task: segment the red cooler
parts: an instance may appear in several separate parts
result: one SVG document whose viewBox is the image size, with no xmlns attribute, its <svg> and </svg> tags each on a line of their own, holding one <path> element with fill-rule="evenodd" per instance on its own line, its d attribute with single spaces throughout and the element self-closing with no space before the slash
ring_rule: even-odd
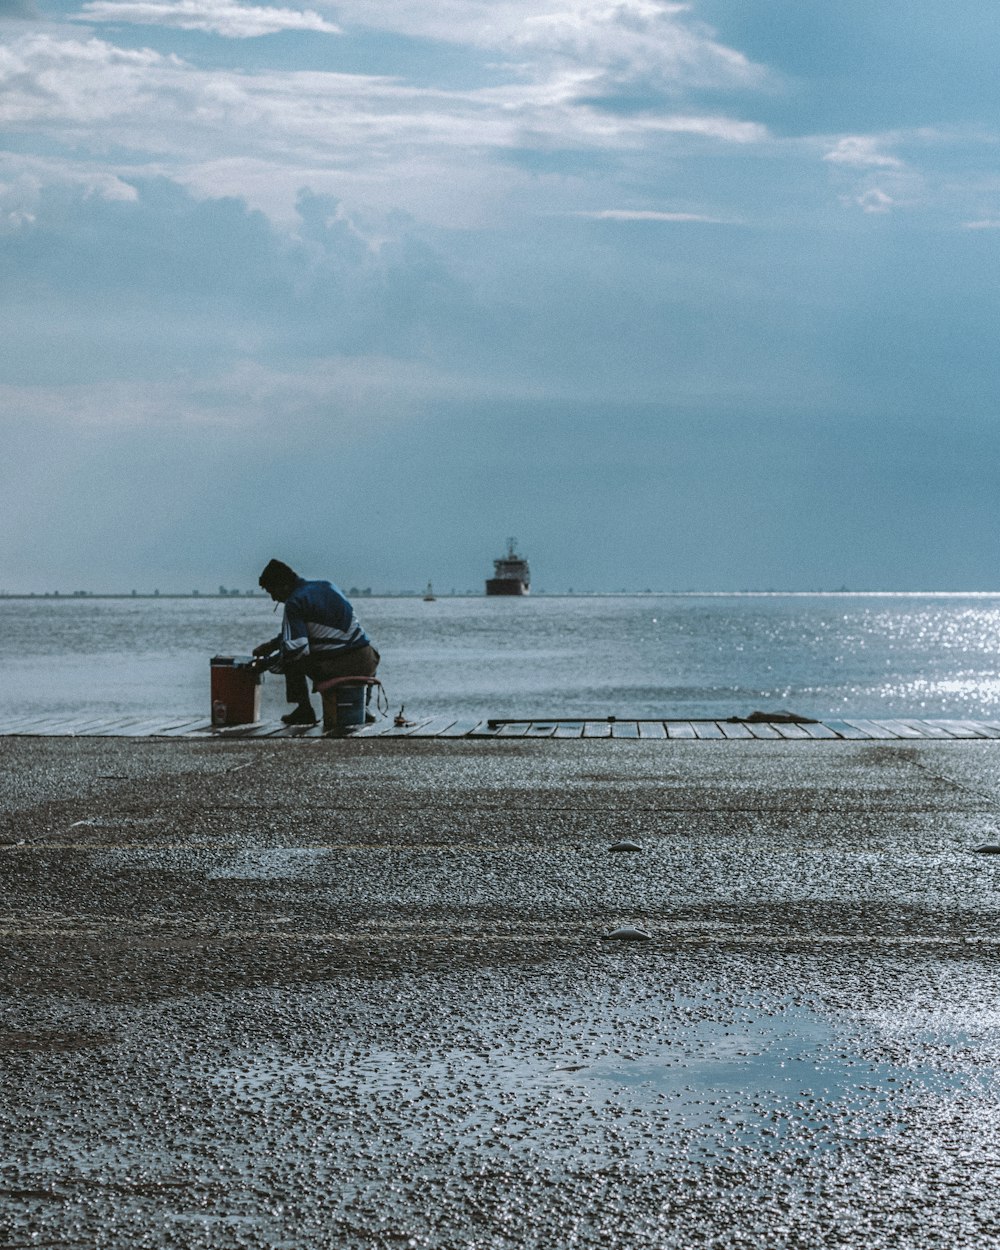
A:
<svg viewBox="0 0 1000 1250">
<path fill-rule="evenodd" d="M 260 718 L 260 674 L 254 670 L 252 656 L 216 656 L 211 659 L 211 715 L 213 726 L 229 726 L 256 723 Z"/>
</svg>

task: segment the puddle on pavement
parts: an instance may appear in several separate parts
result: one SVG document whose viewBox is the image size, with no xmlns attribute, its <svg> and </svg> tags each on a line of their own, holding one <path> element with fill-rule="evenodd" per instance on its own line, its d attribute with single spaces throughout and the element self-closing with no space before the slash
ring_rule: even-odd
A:
<svg viewBox="0 0 1000 1250">
<path fill-rule="evenodd" d="M 237 1099 L 263 1107 L 306 1102 L 318 1116 L 339 1119 L 339 1133 L 361 1133 L 390 1124 L 403 1141 L 426 1147 L 428 1134 L 452 1148 L 499 1148 L 516 1155 L 559 1149 L 559 1141 L 605 1154 L 624 1127 L 632 1164 L 654 1168 L 668 1150 L 695 1156 L 742 1149 L 784 1149 L 791 1138 L 813 1150 L 837 1149 L 845 1140 L 893 1138 L 907 1131 L 906 1115 L 969 1087 L 968 1073 L 892 1060 L 860 1039 L 852 1023 L 835 1028 L 827 1016 L 803 1006 L 741 1007 L 733 1018 L 678 1020 L 675 1004 L 664 1004 L 670 1018 L 652 1041 L 647 1002 L 640 1028 L 630 1034 L 620 1007 L 612 1020 L 593 1024 L 586 1045 L 560 1046 L 522 1022 L 501 1048 L 481 1052 L 414 1043 L 412 1050 L 391 1048 L 315 1057 L 315 1062 L 287 1062 L 276 1056 L 258 1059 L 242 1070 L 230 1069 L 224 1078 Z"/>
</svg>

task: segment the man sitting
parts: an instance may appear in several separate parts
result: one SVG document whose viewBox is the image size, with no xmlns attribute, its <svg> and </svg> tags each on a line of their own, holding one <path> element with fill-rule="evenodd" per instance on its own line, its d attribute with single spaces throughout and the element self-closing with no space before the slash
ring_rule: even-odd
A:
<svg viewBox="0 0 1000 1250">
<path fill-rule="evenodd" d="M 260 575 L 259 584 L 276 601 L 284 604 L 282 628 L 278 636 L 254 648 L 253 653 L 268 670 L 285 675 L 287 701 L 297 706 L 281 720 L 288 725 L 315 725 L 317 720 L 311 703 L 307 681 L 322 682 L 339 676 L 374 677 L 380 657 L 356 617 L 352 605 L 337 587 L 326 581 L 304 579 L 282 561 L 271 559 Z M 324 729 L 337 728 L 332 716 L 324 716 Z"/>
</svg>

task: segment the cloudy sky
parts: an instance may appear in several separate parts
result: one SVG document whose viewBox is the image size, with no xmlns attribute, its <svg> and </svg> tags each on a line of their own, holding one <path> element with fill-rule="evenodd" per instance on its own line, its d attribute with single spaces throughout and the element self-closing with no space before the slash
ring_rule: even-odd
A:
<svg viewBox="0 0 1000 1250">
<path fill-rule="evenodd" d="M 689 0 L 283 0 L 0 0 L 0 492 L 3 502 L 0 590 L 246 586 L 271 554 L 350 586 L 478 588 L 509 534 L 518 536 L 540 589 L 1000 588 L 1000 439 L 998 333 L 1000 214 L 1000 7 L 977 0 Z"/>
</svg>

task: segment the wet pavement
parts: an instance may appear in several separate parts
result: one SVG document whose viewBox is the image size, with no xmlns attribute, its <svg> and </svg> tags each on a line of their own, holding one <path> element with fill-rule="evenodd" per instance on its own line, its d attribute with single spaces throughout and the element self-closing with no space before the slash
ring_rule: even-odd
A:
<svg viewBox="0 0 1000 1250">
<path fill-rule="evenodd" d="M 1000 742 L 629 742 L 0 740 L 0 1131 L 0 1247 L 292 1247 L 556 1248 L 567 1247 L 983 1247 L 1000 1241 L 1000 857 L 976 849 L 1000 843 Z M 647 936 L 623 942 L 607 936 L 624 927 Z"/>
</svg>

